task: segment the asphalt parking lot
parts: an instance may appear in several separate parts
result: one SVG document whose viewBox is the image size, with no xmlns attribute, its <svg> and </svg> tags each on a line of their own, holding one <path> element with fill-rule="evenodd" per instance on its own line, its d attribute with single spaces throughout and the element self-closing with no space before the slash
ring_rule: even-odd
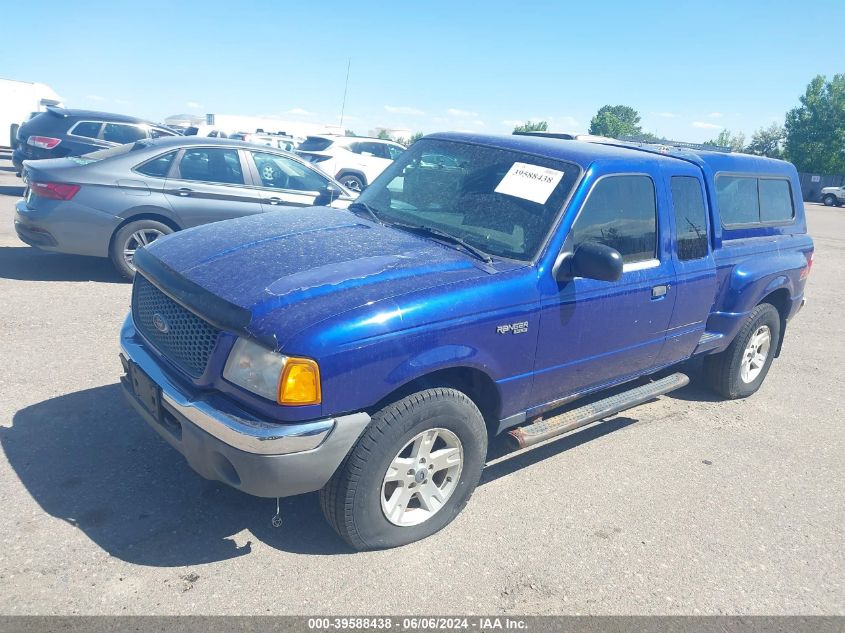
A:
<svg viewBox="0 0 845 633">
<path fill-rule="evenodd" d="M 353 553 L 324 524 L 315 494 L 283 500 L 284 526 L 272 529 L 273 501 L 246 496 L 200 477 L 125 404 L 119 387 L 118 331 L 129 304 L 130 288 L 105 261 L 37 252 L 18 241 L 13 228 L 14 203 L 23 190 L 6 155 L 0 152 L 0 610 L 5 614 L 446 614 L 845 614 L 845 431 L 845 338 L 842 333 L 845 310 L 845 210 L 807 204 L 809 226 L 816 243 L 816 257 L 807 292 L 809 304 L 788 328 L 784 350 L 759 393 L 746 401 L 720 402 L 697 384 L 535 450 L 493 458 L 467 509 L 449 528 L 422 542 L 390 551 Z"/>
</svg>

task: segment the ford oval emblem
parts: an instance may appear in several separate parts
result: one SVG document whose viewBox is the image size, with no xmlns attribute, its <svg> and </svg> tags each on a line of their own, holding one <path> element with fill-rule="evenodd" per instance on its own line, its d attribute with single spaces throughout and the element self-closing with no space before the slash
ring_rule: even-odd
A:
<svg viewBox="0 0 845 633">
<path fill-rule="evenodd" d="M 152 320 L 153 324 L 156 329 L 163 334 L 167 334 L 170 330 L 169 324 L 165 318 L 159 313 L 154 313 Z"/>
</svg>

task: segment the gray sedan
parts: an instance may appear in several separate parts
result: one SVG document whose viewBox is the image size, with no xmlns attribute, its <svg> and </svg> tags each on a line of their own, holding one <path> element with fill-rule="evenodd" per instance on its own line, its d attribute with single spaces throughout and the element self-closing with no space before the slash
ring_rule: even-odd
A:
<svg viewBox="0 0 845 633">
<path fill-rule="evenodd" d="M 356 195 L 296 155 L 279 150 L 223 139 L 188 137 L 172 137 L 137 142 L 77 157 L 25 162 L 23 176 L 27 184 L 25 198 L 16 204 L 15 229 L 21 240 L 40 249 L 82 255 L 110 257 L 116 268 L 129 278 L 134 274 L 133 258 L 136 249 L 165 234 L 202 224 L 286 207 L 326 205 L 345 208 Z"/>
</svg>

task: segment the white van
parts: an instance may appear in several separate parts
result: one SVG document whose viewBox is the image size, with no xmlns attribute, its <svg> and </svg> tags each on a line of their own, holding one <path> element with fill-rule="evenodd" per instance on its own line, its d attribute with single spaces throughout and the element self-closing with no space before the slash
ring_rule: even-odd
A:
<svg viewBox="0 0 845 633">
<path fill-rule="evenodd" d="M 45 111 L 47 106 L 63 106 L 62 100 L 53 89 L 44 84 L 4 79 L 0 79 L 0 147 L 15 147 L 17 132 L 20 125 L 36 114 Z"/>
</svg>

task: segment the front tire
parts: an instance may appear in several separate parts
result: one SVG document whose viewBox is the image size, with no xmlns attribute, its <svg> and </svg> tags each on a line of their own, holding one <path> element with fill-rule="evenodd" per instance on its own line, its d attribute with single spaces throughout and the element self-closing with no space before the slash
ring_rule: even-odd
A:
<svg viewBox="0 0 845 633">
<path fill-rule="evenodd" d="M 321 507 L 329 525 L 350 545 L 357 550 L 396 547 L 428 537 L 449 524 L 466 505 L 479 480 L 486 457 L 487 433 L 483 417 L 474 403 L 462 392 L 447 388 L 435 388 L 412 394 L 379 411 L 330 481 L 320 492 Z"/>
<path fill-rule="evenodd" d="M 727 399 L 747 398 L 760 388 L 771 366 L 780 337 L 781 323 L 780 316 L 776 308 L 770 304 L 762 303 L 752 310 L 741 329 L 727 349 L 721 353 L 704 357 L 704 373 L 714 391 Z"/>
<path fill-rule="evenodd" d="M 338 179 L 344 187 L 354 192 L 358 193 L 362 192 L 366 185 L 362 177 L 355 174 L 344 174 L 338 178 Z"/>
<path fill-rule="evenodd" d="M 823 197 L 823 204 L 829 207 L 838 206 L 838 199 L 833 195 L 829 194 Z"/>
<path fill-rule="evenodd" d="M 144 219 L 127 223 L 115 233 L 110 246 L 110 258 L 115 268 L 125 277 L 131 280 L 135 275 L 134 255 L 137 248 L 148 245 L 160 237 L 172 233 L 173 228 L 154 220 Z"/>
</svg>

